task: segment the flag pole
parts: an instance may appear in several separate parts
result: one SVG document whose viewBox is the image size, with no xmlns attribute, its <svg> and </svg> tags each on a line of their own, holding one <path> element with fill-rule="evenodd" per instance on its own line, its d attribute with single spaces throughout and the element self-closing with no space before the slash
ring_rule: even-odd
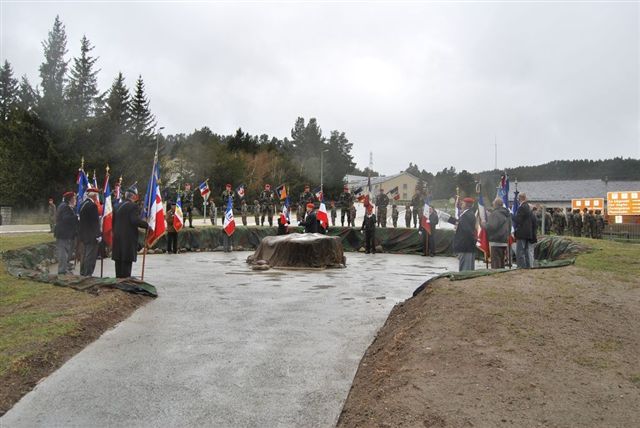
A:
<svg viewBox="0 0 640 428">
<path fill-rule="evenodd" d="M 479 180 L 476 184 L 476 192 L 478 196 L 478 202 L 481 195 L 482 188 L 481 190 L 481 183 Z M 488 269 L 488 258 L 486 252 L 483 251 L 484 258 L 485 264 L 485 268 Z M 478 204 L 478 216 L 481 222 L 483 221 L 482 216 L 480 212 L 480 207 Z M 481 227 L 482 229 L 482 224 Z"/>
<path fill-rule="evenodd" d="M 155 198 L 155 195 L 151 195 L 152 191 L 156 189 L 151 189 L 151 185 L 153 178 L 154 173 L 155 175 L 156 166 L 158 159 L 158 142 L 156 136 L 156 150 L 154 155 L 154 159 L 151 176 L 150 175 L 148 194 L 147 211 L 146 209 L 147 221 L 148 219 L 151 207 L 152 197 Z M 141 279 L 144 282 L 144 274 L 145 268 L 146 256 L 148 249 L 147 237 L 149 229 L 148 227 L 145 232 L 144 241 L 144 245 L 142 266 Z"/>
</svg>

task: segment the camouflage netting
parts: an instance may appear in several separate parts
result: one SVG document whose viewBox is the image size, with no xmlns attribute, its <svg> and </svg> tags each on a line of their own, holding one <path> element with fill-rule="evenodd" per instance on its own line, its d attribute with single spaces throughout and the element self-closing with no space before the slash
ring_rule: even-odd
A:
<svg viewBox="0 0 640 428">
<path fill-rule="evenodd" d="M 534 253 L 535 259 L 535 266 L 531 269 L 541 269 L 561 267 L 571 265 L 575 263 L 575 255 L 589 251 L 589 247 L 577 243 L 568 238 L 561 236 L 544 236 L 535 245 Z M 512 269 L 485 269 L 461 272 L 447 272 L 429 279 L 414 291 L 413 296 L 426 289 L 431 282 L 441 278 L 447 278 L 453 281 L 469 279 L 512 271 Z"/>
<path fill-rule="evenodd" d="M 404 254 L 421 254 L 423 250 L 423 240 L 417 229 L 395 228 L 377 228 L 376 233 L 376 246 L 384 252 Z M 191 229 L 187 228 L 181 230 L 178 234 L 178 248 L 182 250 L 193 251 L 222 250 L 224 230 L 219 226 L 209 226 Z M 275 236 L 278 228 L 272 227 L 246 226 L 237 226 L 232 237 L 232 244 L 235 250 L 255 250 L 263 238 L 267 236 Z M 329 227 L 328 236 L 335 236 L 341 239 L 344 251 L 358 251 L 364 248 L 364 235 L 356 228 Z M 438 230 L 435 235 L 436 254 L 441 255 L 452 256 L 453 230 Z M 154 246 L 156 250 L 166 250 L 166 235 L 158 240 Z M 289 227 L 289 233 L 300 233 L 304 230 L 300 227 Z M 143 242 L 143 232 L 139 238 L 141 247 Z"/>
<path fill-rule="evenodd" d="M 274 267 L 313 268 L 344 267 L 345 263 L 343 248 L 340 237 L 334 236 L 328 236 L 316 233 L 312 234 L 304 234 L 295 233 L 281 236 L 268 236 L 263 239 L 254 254 L 248 257 L 247 262 L 254 265 L 259 261 L 265 261 L 268 266 Z"/>
<path fill-rule="evenodd" d="M 14 276 L 55 285 L 68 287 L 78 290 L 96 293 L 102 287 L 115 288 L 132 293 L 141 294 L 157 297 L 157 291 L 154 286 L 145 282 L 130 278 L 125 279 L 86 277 L 71 275 L 64 275 L 60 276 L 49 273 L 48 266 L 55 263 L 55 243 L 46 243 L 19 249 L 2 252 L 2 259 L 8 272 Z"/>
</svg>

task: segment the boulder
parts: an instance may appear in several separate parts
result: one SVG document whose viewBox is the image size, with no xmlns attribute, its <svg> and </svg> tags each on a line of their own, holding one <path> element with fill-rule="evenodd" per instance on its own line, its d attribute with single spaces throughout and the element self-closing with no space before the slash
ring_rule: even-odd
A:
<svg viewBox="0 0 640 428">
<path fill-rule="evenodd" d="M 264 264 L 273 267 L 312 268 L 344 267 L 346 262 L 341 238 L 336 236 L 329 236 L 317 233 L 311 234 L 302 234 L 295 233 L 284 235 L 264 237 L 253 255 L 248 257 L 247 263 L 254 265 L 260 265 Z"/>
</svg>

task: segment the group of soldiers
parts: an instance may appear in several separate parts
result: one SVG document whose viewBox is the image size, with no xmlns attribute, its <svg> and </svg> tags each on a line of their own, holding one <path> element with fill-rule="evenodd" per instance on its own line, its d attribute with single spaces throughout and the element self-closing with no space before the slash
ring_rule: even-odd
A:
<svg viewBox="0 0 640 428">
<path fill-rule="evenodd" d="M 569 234 L 576 237 L 587 237 L 595 239 L 602 239 L 602 236 L 605 224 L 605 219 L 600 210 L 590 210 L 585 208 L 581 211 L 577 209 L 572 210 L 568 207 L 565 214 L 561 208 L 555 208 L 552 214 L 545 210 L 545 234 L 552 230 L 556 235 L 562 235 Z M 533 209 L 537 218 L 538 227 L 542 228 L 542 214 L 540 209 Z"/>
</svg>

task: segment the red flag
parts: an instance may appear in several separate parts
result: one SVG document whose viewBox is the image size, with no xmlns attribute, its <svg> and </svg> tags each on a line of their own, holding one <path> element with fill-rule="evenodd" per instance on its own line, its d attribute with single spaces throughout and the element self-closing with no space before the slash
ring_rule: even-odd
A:
<svg viewBox="0 0 640 428">
<path fill-rule="evenodd" d="M 113 209 L 111 199 L 111 192 L 109 182 L 109 174 L 107 173 L 103 192 L 104 198 L 104 206 L 102 218 L 102 232 L 104 241 L 107 246 L 112 247 Z"/>
<path fill-rule="evenodd" d="M 178 196 L 174 211 L 173 225 L 177 233 L 181 228 L 182 228 L 184 224 L 182 208 L 182 205 L 180 197 Z"/>
<path fill-rule="evenodd" d="M 477 248 L 481 250 L 485 255 L 485 260 L 489 257 L 490 253 L 489 243 L 488 238 L 486 231 L 486 223 L 487 217 L 482 195 L 480 194 L 478 201 L 478 210 L 476 214 L 476 218 L 477 220 L 476 224 L 477 238 L 476 244 Z"/>
<path fill-rule="evenodd" d="M 321 201 L 317 214 L 317 219 L 321 224 L 324 229 L 327 229 L 328 225 L 328 216 L 326 208 L 324 201 Z"/>
<path fill-rule="evenodd" d="M 420 223 L 422 228 L 429 234 L 431 234 L 431 226 L 429 218 L 429 206 L 428 202 L 425 202 L 422 215 L 421 214 Z"/>
</svg>

